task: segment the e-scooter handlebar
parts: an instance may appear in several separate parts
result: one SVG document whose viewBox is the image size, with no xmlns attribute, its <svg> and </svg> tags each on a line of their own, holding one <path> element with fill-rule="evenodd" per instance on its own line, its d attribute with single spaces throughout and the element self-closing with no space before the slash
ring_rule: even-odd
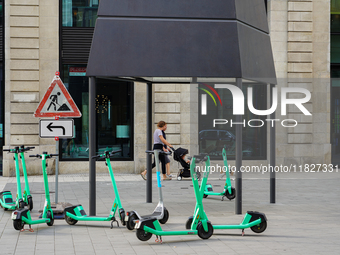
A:
<svg viewBox="0 0 340 255">
<path fill-rule="evenodd" d="M 50 158 L 54 156 L 59 156 L 59 154 L 48 154 L 47 152 L 43 152 L 42 155 L 38 154 L 33 155 L 29 155 L 29 157 L 34 157 L 41 158 L 44 153 L 46 156 L 46 158 Z"/>
<path fill-rule="evenodd" d="M 100 154 L 90 157 L 93 159 L 104 158 L 108 157 L 108 158 L 113 156 L 115 154 L 122 151 L 121 148 L 120 150 L 112 151 L 113 152 L 107 151 L 105 151 L 104 154 Z"/>
<path fill-rule="evenodd" d="M 169 152 L 159 151 L 159 154 L 171 155 L 173 153 Z M 152 150 L 146 150 L 145 152 L 150 154 L 154 154 L 154 151 Z"/>
<path fill-rule="evenodd" d="M 29 157 L 40 157 L 42 155 L 37 154 L 35 155 L 29 155 Z"/>
<path fill-rule="evenodd" d="M 193 156 L 196 160 L 197 163 L 204 162 L 208 160 L 208 156 L 207 158 L 208 154 L 206 153 L 202 153 L 198 155 L 195 155 Z"/>
<path fill-rule="evenodd" d="M 8 151 L 10 153 L 19 153 L 20 151 L 19 152 L 19 147 L 17 146 L 12 149 L 3 149 L 3 151 Z"/>
<path fill-rule="evenodd" d="M 121 150 L 122 149 L 110 152 L 110 156 L 112 156 L 117 153 L 123 151 Z"/>
<path fill-rule="evenodd" d="M 35 148 L 34 146 L 32 147 L 26 147 L 23 145 L 21 145 L 20 148 L 20 152 L 23 152 L 28 151 Z"/>
</svg>

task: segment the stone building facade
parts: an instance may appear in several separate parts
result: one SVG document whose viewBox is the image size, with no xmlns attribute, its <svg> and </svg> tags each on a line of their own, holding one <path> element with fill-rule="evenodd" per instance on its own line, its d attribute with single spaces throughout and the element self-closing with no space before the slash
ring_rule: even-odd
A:
<svg viewBox="0 0 340 255">
<path fill-rule="evenodd" d="M 312 93 L 312 98 L 305 106 L 312 114 L 312 116 L 306 116 L 296 109 L 289 108 L 288 113 L 288 118 L 299 120 L 299 125 L 294 128 L 287 128 L 277 127 L 276 139 L 277 144 L 276 149 L 277 164 L 291 165 L 289 164 L 331 164 L 330 123 L 330 19 L 330 0 L 309 0 L 305 1 L 293 0 L 273 0 L 269 1 L 269 20 L 274 58 L 278 82 L 278 87 L 300 87 L 308 89 Z"/>
<path fill-rule="evenodd" d="M 267 4 L 268 18 L 275 65 L 279 88 L 284 87 L 300 87 L 308 89 L 313 96 L 305 106 L 313 116 L 305 116 L 297 109 L 289 108 L 287 118 L 298 120 L 299 124 L 296 128 L 284 128 L 278 124 L 276 132 L 276 164 L 331 164 L 331 138 L 330 55 L 330 0 L 268 0 Z M 39 119 L 33 117 L 33 113 L 47 89 L 55 73 L 60 67 L 60 46 L 59 33 L 61 4 L 59 0 L 6 0 L 5 5 L 5 120 L 4 148 L 25 144 L 36 147 L 33 153 L 45 151 L 55 152 L 55 139 L 39 138 Z M 153 84 L 153 123 L 163 120 L 168 123 L 167 138 L 174 146 L 188 148 L 191 154 L 199 152 L 198 129 L 198 92 L 194 85 L 179 84 Z M 130 161 L 115 161 L 115 171 L 127 173 L 138 173 L 145 168 L 146 128 L 146 85 L 142 83 L 134 83 L 134 134 L 133 142 L 134 158 Z M 60 161 L 60 173 L 84 173 L 88 171 L 88 161 Z M 3 176 L 10 176 L 14 175 L 14 164 L 10 154 L 3 154 Z M 40 164 L 38 160 L 28 163 L 29 174 L 40 174 Z M 269 162 L 269 146 L 267 146 L 267 159 L 243 161 L 245 165 L 258 165 Z M 106 172 L 105 166 L 97 164 L 97 172 Z M 51 173 L 55 170 L 52 162 L 48 168 Z"/>
</svg>

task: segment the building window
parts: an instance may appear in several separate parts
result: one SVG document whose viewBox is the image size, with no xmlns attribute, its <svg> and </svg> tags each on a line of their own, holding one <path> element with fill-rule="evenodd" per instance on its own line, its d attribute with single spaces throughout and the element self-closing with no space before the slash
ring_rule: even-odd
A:
<svg viewBox="0 0 340 255">
<path fill-rule="evenodd" d="M 235 117 L 233 114 L 233 100 L 231 92 L 227 89 L 216 89 L 222 101 L 222 106 L 216 98 L 216 104 L 208 94 L 207 98 L 207 115 L 202 115 L 199 109 L 199 149 L 200 153 L 208 153 L 212 159 L 222 159 L 222 148 L 226 149 L 228 159 L 235 159 L 236 147 L 236 133 L 235 124 L 231 126 L 231 121 L 236 122 Z M 255 115 L 248 110 L 247 101 L 247 88 L 251 85 L 243 83 L 243 92 L 245 100 L 245 115 L 242 116 L 242 121 L 245 121 L 245 127 L 242 127 L 242 143 L 243 159 L 247 160 L 256 159 L 266 159 L 266 140 L 267 142 L 266 129 L 267 123 L 265 120 L 268 116 L 259 116 Z M 253 100 L 254 108 L 260 110 L 267 110 L 267 85 L 256 85 L 252 84 L 253 90 Z M 256 120 L 261 119 L 264 123 L 263 127 L 250 127 L 247 122 L 250 120 Z M 213 119 L 223 119 L 228 121 L 228 123 L 223 125 L 217 125 L 214 129 L 213 124 Z M 199 105 L 201 105 L 201 94 L 207 94 L 204 90 L 199 90 Z M 257 126 L 261 124 L 259 121 L 252 121 L 250 125 Z M 204 85 L 200 85 L 200 87 L 207 89 Z M 210 83 L 211 88 L 215 86 Z"/>
<path fill-rule="evenodd" d="M 107 150 L 111 151 L 120 149 L 123 151 L 115 156 L 117 160 L 133 160 L 133 111 L 133 83 L 122 81 L 96 78 L 96 89 L 97 93 L 96 100 L 96 106 L 97 118 L 96 122 L 97 132 L 96 136 L 97 146 L 97 153 L 102 153 Z M 88 77 L 86 77 L 86 65 L 64 65 L 62 77 L 65 85 L 82 113 L 82 117 L 74 119 L 75 127 L 75 134 L 74 138 L 61 140 L 61 159 L 65 160 L 70 159 L 70 160 L 79 159 L 87 160 L 89 156 L 89 120 L 88 107 L 89 109 Z"/>
<path fill-rule="evenodd" d="M 62 27 L 94 27 L 96 22 L 97 16 L 98 7 L 100 0 L 62 0 Z"/>
</svg>

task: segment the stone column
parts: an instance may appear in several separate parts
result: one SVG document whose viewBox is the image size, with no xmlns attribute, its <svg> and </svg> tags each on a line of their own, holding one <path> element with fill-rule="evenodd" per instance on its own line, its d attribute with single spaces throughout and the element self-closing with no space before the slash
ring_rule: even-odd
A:
<svg viewBox="0 0 340 255">
<path fill-rule="evenodd" d="M 44 1 L 34 0 L 10 0 L 5 2 L 5 19 L 6 24 L 5 31 L 5 97 L 5 148 L 22 145 L 37 147 L 33 153 L 37 153 L 41 150 L 46 150 L 54 152 L 55 146 L 52 139 L 43 140 L 39 138 L 39 131 L 38 127 L 39 119 L 33 117 L 33 114 L 38 105 L 42 96 L 45 92 L 58 68 L 59 58 L 59 33 L 59 0 Z M 14 164 L 11 155 L 5 153 L 3 175 L 8 176 L 14 176 Z M 27 163 L 28 174 L 40 174 L 41 170 L 36 163 Z M 42 143 L 44 148 L 38 148 Z"/>
</svg>

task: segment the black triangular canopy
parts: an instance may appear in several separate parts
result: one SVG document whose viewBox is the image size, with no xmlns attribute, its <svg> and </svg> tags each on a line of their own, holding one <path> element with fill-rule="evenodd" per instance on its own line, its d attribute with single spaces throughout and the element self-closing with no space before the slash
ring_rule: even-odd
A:
<svg viewBox="0 0 340 255">
<path fill-rule="evenodd" d="M 122 77 L 209 77 L 242 78 L 268 83 L 275 84 L 276 78 L 264 2 L 264 0 L 124 0 L 101 0 L 90 53 L 87 70 L 87 76 Z"/>
</svg>

